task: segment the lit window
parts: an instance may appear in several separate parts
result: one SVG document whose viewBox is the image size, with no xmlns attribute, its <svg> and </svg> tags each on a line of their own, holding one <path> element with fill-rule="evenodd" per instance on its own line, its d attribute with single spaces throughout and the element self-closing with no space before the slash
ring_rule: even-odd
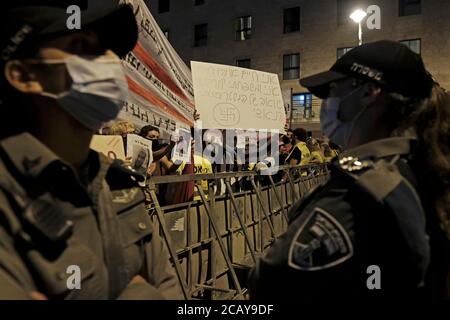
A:
<svg viewBox="0 0 450 320">
<path fill-rule="evenodd" d="M 283 58 L 283 79 L 286 80 L 294 79 L 298 79 L 300 75 L 300 56 L 297 52 L 297 54 L 292 54 L 284 55 Z"/>
<path fill-rule="evenodd" d="M 399 42 L 405 45 L 409 48 L 414 52 L 420 55 L 421 53 L 421 39 L 415 39 L 411 40 L 407 40 L 401 41 Z"/>
<path fill-rule="evenodd" d="M 235 27 L 236 33 L 236 40 L 241 41 L 243 41 L 251 38 L 252 30 L 252 17 L 250 16 L 243 16 L 245 17 L 240 17 L 236 19 L 236 23 Z"/>
<path fill-rule="evenodd" d="M 293 118 L 298 120 L 303 119 L 308 119 L 314 117 L 312 107 L 313 95 L 310 93 L 303 93 L 299 94 L 295 94 L 292 96 L 293 102 Z"/>
</svg>

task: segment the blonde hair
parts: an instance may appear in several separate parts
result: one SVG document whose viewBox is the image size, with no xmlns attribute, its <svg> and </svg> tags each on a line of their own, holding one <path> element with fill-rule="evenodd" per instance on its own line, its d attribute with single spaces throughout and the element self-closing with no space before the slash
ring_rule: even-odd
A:
<svg viewBox="0 0 450 320">
<path fill-rule="evenodd" d="M 110 131 L 111 135 L 122 135 L 126 134 L 133 133 L 136 131 L 135 125 L 131 123 L 126 121 L 115 122 L 110 128 Z"/>
</svg>

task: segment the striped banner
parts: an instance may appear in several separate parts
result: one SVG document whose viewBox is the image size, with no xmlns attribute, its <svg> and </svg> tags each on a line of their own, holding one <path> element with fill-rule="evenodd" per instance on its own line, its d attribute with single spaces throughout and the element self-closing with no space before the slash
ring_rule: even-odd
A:
<svg viewBox="0 0 450 320">
<path fill-rule="evenodd" d="M 119 115 L 119 120 L 131 121 L 138 129 L 145 125 L 150 125 L 160 128 L 162 135 L 167 137 L 174 130 L 180 128 L 188 129 L 193 126 L 194 102 L 191 71 L 181 59 L 164 35 L 143 0 L 126 0 L 122 2 L 132 3 L 139 29 L 139 37 L 138 42 L 133 51 L 123 58 L 123 63 L 127 78 L 130 94 Z"/>
</svg>

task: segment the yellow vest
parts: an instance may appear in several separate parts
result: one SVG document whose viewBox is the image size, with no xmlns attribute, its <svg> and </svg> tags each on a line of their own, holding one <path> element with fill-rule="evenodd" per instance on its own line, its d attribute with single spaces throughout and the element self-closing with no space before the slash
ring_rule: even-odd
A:
<svg viewBox="0 0 450 320">
<path fill-rule="evenodd" d="M 194 174 L 211 174 L 213 173 L 212 166 L 209 160 L 199 155 L 194 155 L 194 166 L 193 170 Z M 201 186 L 207 197 L 208 194 L 208 181 L 206 180 L 202 180 L 201 182 Z M 197 185 L 194 190 L 194 200 L 200 200 L 201 198 L 199 194 L 198 195 Z"/>
<path fill-rule="evenodd" d="M 335 150 L 331 149 L 331 155 L 328 157 L 324 157 L 325 162 L 331 162 L 331 160 L 338 156 L 337 152 Z"/>
<path fill-rule="evenodd" d="M 321 154 L 319 151 L 312 151 L 311 154 L 311 163 L 316 163 L 320 164 L 325 162 L 324 156 L 323 158 Z"/>
<path fill-rule="evenodd" d="M 310 163 L 311 155 L 311 154 L 305 142 L 299 142 L 293 147 L 286 160 L 287 163 L 296 147 L 297 148 L 301 151 L 301 160 L 299 164 L 302 165 L 306 165 Z"/>
</svg>

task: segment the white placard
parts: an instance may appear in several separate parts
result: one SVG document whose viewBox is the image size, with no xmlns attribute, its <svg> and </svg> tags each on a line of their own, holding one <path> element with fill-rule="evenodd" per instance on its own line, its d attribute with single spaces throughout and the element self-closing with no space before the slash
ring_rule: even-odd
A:
<svg viewBox="0 0 450 320">
<path fill-rule="evenodd" d="M 192 138 L 190 133 L 191 132 L 184 129 L 179 129 L 178 132 L 179 132 L 180 140 L 177 144 L 172 151 L 171 158 L 171 159 L 174 163 L 178 163 L 182 162 L 189 163 L 191 162 L 191 146 Z"/>
<path fill-rule="evenodd" d="M 110 158 L 114 160 L 115 159 L 125 160 L 125 153 L 124 149 L 123 140 L 121 136 L 117 135 L 94 135 L 91 141 L 90 147 L 91 149 L 104 154 Z"/>
<path fill-rule="evenodd" d="M 208 129 L 214 128 L 225 129 L 232 128 L 251 129 L 283 129 L 286 121 L 286 115 L 278 75 L 244 68 L 192 61 L 191 66 L 193 79 L 196 107 L 201 117 L 203 128 Z"/>
<path fill-rule="evenodd" d="M 138 135 L 132 134 L 127 134 L 127 157 L 131 157 L 131 168 L 133 169 L 146 178 L 148 169 L 150 165 L 153 161 L 152 146 L 152 142 Z M 145 185 L 145 180 L 139 184 Z"/>
</svg>

